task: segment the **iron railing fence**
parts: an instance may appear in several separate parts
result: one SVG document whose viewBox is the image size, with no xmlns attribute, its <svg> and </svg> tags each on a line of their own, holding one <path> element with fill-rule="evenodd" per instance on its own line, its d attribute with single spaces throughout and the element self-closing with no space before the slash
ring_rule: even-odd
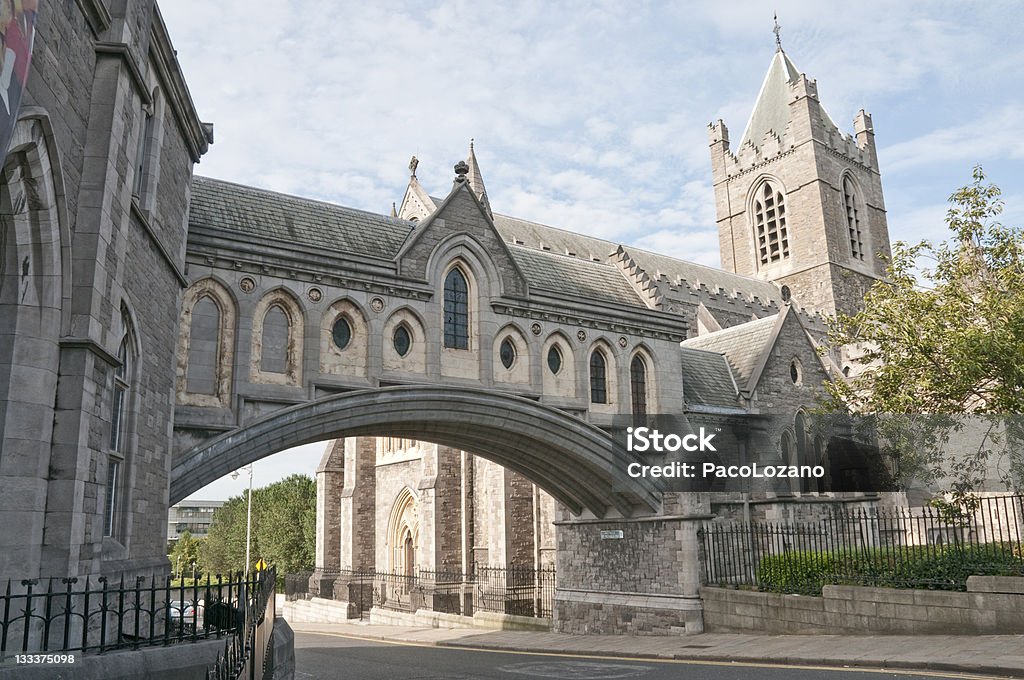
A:
<svg viewBox="0 0 1024 680">
<path fill-rule="evenodd" d="M 508 567 L 476 566 L 474 574 L 447 569 L 434 570 L 418 569 L 410 573 L 369 569 L 321 569 L 316 574 L 336 581 L 335 591 L 341 590 L 348 595 L 341 595 L 362 615 L 368 613 L 371 607 L 407 612 L 425 609 L 436 612 L 471 616 L 475 610 L 543 618 L 551 618 L 556 574 L 554 567 L 512 566 Z M 309 589 L 309 575 L 286 576 L 286 597 L 289 601 L 308 598 L 316 594 Z M 319 597 L 332 597 L 331 593 L 319 593 Z"/>
<path fill-rule="evenodd" d="M 824 584 L 845 584 L 908 588 L 965 590 L 968 575 L 1024 575 L 1024 495 L 974 498 L 965 505 L 944 504 L 914 508 L 830 509 L 826 516 L 816 521 L 775 522 L 763 521 L 722 523 L 708 521 L 701 530 L 705 584 L 756 587 L 763 590 L 819 595 Z"/>
<path fill-rule="evenodd" d="M 217 576 L 189 585 L 172 585 L 170 578 L 144 578 L 111 580 L 105 577 L 94 579 L 63 578 L 8 580 L 0 596 L 0 661 L 13 654 L 51 652 L 97 653 L 221 637 L 235 630 L 239 624 L 238 611 L 247 591 L 257 584 L 255 575 L 247 581 L 240 573 L 226 577 Z"/>
<path fill-rule="evenodd" d="M 311 596 L 309 584 L 309 579 L 313 572 L 298 572 L 284 575 L 284 588 L 285 600 L 290 601 L 301 599 L 307 599 Z"/>
<path fill-rule="evenodd" d="M 207 680 L 272 680 L 274 669 L 273 642 L 273 629 L 276 616 L 275 600 L 276 570 L 272 568 L 256 573 L 245 585 L 235 611 L 238 623 L 226 635 L 224 652 L 218 654 L 217 661 L 208 668 L 206 675 Z"/>
<path fill-rule="evenodd" d="M 525 567 L 511 566 L 506 568 L 479 567 L 477 571 L 480 580 L 484 585 L 480 594 L 478 609 L 484 611 L 531 617 L 550 618 L 552 614 L 552 604 L 555 587 L 555 568 L 536 569 Z"/>
</svg>

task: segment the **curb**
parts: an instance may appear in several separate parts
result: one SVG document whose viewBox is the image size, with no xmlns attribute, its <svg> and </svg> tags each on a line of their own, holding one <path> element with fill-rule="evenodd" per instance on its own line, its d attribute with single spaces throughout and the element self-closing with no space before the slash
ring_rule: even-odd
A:
<svg viewBox="0 0 1024 680">
<path fill-rule="evenodd" d="M 953 672 L 974 675 L 984 675 L 1002 678 L 1024 678 L 1024 668 L 960 664 L 951 662 L 935 661 L 914 662 L 898 659 L 848 659 L 824 657 L 817 659 L 787 656 L 772 658 L 757 656 L 735 655 L 707 656 L 682 653 L 666 654 L 547 648 L 532 648 L 520 645 L 499 645 L 480 642 L 438 641 L 431 646 L 471 650 L 503 651 L 521 653 L 550 654 L 595 657 L 632 658 L 640 660 L 668 660 L 701 662 L 753 664 L 765 666 L 818 666 L 838 668 L 883 670 L 890 669 Z"/>
</svg>

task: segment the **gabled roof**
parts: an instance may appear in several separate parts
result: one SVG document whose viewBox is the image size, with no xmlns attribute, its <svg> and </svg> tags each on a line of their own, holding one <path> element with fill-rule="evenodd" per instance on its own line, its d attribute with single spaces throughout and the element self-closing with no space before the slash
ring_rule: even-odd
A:
<svg viewBox="0 0 1024 680">
<path fill-rule="evenodd" d="M 789 87 L 799 79 L 800 73 L 785 52 L 780 47 L 774 54 L 749 120 L 740 141 L 738 149 L 750 141 L 756 147 L 760 147 L 766 133 L 772 131 L 781 140 L 790 121 L 789 103 L 790 99 Z M 837 127 L 822 106 L 821 111 L 823 120 L 833 127 Z"/>
<path fill-rule="evenodd" d="M 418 227 L 404 243 L 397 257 L 399 273 L 404 276 L 425 277 L 427 273 L 427 262 L 438 244 L 450 237 L 466 237 L 487 251 L 490 258 L 497 267 L 498 281 L 504 294 L 516 297 L 528 297 L 528 280 L 520 265 L 495 229 L 489 214 L 466 180 L 457 179 L 449 195 Z"/>
<path fill-rule="evenodd" d="M 680 354 L 682 366 L 684 402 L 689 410 L 695 407 L 708 407 L 718 409 L 736 409 L 741 407 L 738 390 L 729 365 L 725 357 L 720 353 L 682 346 L 680 350 Z"/>
<path fill-rule="evenodd" d="M 306 198 L 301 198 L 214 179 L 197 176 L 192 179 L 189 224 L 231 231 L 252 239 L 273 239 L 292 244 L 299 243 L 347 254 L 386 259 L 394 258 L 415 225 L 407 221 Z"/>
<path fill-rule="evenodd" d="M 695 349 L 718 353 L 725 356 L 735 373 L 737 384 L 742 392 L 751 392 L 763 364 L 762 359 L 771 349 L 782 317 L 786 312 L 787 308 L 783 312 L 686 340 L 682 344 L 682 348 Z"/>
</svg>

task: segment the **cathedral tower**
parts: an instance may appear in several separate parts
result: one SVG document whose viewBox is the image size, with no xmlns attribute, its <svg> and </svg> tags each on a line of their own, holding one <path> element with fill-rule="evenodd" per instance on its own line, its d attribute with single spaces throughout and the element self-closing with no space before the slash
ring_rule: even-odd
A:
<svg viewBox="0 0 1024 680">
<path fill-rule="evenodd" d="M 735 152 L 731 151 L 728 128 L 721 120 L 709 126 L 710 143 L 722 266 L 728 270 L 788 286 L 798 306 L 832 316 L 837 310 L 852 313 L 862 304 L 863 296 L 874 281 L 884 276 L 885 263 L 878 255 L 889 256 L 890 246 L 871 117 L 861 109 L 854 120 L 854 136 L 843 134 L 819 102 L 816 82 L 800 74 L 779 43 L 748 123 Z"/>
</svg>

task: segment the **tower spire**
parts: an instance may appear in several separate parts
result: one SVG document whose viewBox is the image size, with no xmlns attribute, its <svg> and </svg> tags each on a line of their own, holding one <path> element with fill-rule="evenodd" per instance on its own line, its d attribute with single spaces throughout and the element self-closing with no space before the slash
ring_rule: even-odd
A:
<svg viewBox="0 0 1024 680">
<path fill-rule="evenodd" d="M 774 24 L 773 33 L 775 34 L 775 38 L 777 49 L 777 51 L 782 51 L 781 38 L 781 28 L 778 22 L 777 11 L 773 16 Z"/>
</svg>

